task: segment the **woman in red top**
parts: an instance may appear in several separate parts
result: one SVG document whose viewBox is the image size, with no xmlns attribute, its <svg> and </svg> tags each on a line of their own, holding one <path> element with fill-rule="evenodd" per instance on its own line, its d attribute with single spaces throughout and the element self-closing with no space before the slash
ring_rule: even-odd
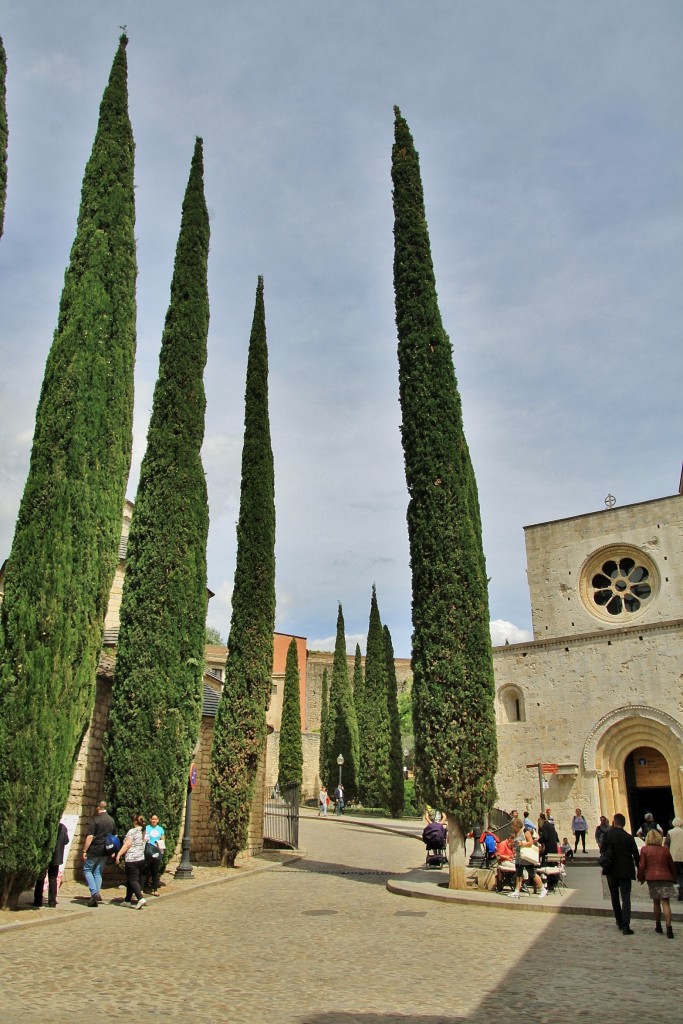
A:
<svg viewBox="0 0 683 1024">
<path fill-rule="evenodd" d="M 670 905 L 670 899 L 676 896 L 674 885 L 676 875 L 674 863 L 668 849 L 663 846 L 662 836 L 655 828 L 646 834 L 645 843 L 641 850 L 637 877 L 641 884 L 647 881 L 649 894 L 653 901 L 656 932 L 662 933 L 661 912 L 663 907 L 667 938 L 673 938 L 672 921 Z"/>
</svg>

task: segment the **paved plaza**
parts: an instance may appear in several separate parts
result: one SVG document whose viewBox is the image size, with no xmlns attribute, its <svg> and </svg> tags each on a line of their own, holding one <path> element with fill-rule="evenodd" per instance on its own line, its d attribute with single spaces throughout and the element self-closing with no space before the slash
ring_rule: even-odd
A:
<svg viewBox="0 0 683 1024">
<path fill-rule="evenodd" d="M 386 881 L 407 879 L 424 858 L 422 844 L 409 836 L 365 827 L 350 819 L 305 818 L 301 821 L 302 858 L 288 864 L 272 863 L 267 870 L 232 872 L 230 880 L 180 891 L 180 883 L 139 911 L 106 902 L 117 890 L 107 890 L 105 904 L 89 911 L 64 892 L 57 910 L 25 911 L 0 917 L 0 961 L 0 1024 L 51 1024 L 55 1022 L 159 1019 L 190 1024 L 484 1024 L 500 1018 L 536 1022 L 580 1021 L 641 1022 L 654 1003 L 672 1020 L 683 975 L 683 922 L 676 924 L 673 942 L 654 933 L 652 920 L 634 920 L 635 936 L 623 937 L 609 917 L 526 912 L 511 900 L 518 913 L 486 904 L 468 905 L 406 898 L 387 892 Z"/>
</svg>

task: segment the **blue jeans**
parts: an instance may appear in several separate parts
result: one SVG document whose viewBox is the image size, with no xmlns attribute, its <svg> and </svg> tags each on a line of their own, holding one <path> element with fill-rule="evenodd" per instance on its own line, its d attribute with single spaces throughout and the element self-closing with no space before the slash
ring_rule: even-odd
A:
<svg viewBox="0 0 683 1024">
<path fill-rule="evenodd" d="M 102 882 L 102 874 L 103 868 L 108 860 L 108 856 L 96 856 L 85 859 L 83 867 L 85 879 L 88 885 L 91 895 L 94 895 L 100 891 Z"/>
</svg>

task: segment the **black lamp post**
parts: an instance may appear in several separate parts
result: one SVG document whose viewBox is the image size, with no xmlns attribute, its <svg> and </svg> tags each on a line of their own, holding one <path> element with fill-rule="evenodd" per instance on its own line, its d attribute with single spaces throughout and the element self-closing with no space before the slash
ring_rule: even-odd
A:
<svg viewBox="0 0 683 1024">
<path fill-rule="evenodd" d="M 190 861 L 191 831 L 191 818 L 192 792 L 196 784 L 197 773 L 194 762 L 190 769 L 186 802 L 184 828 L 182 844 L 182 856 L 181 861 L 175 872 L 174 878 L 182 880 L 192 879 L 193 875 L 193 869 Z"/>
</svg>

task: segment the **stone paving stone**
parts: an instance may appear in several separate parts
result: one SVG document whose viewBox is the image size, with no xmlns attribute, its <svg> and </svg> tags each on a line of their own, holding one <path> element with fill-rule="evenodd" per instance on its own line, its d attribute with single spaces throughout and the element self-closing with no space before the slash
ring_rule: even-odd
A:
<svg viewBox="0 0 683 1024">
<path fill-rule="evenodd" d="M 683 928 L 673 941 L 654 933 L 652 921 L 634 923 L 635 936 L 625 938 L 608 918 L 502 913 L 493 908 L 423 902 L 417 907 L 385 890 L 386 879 L 407 876 L 423 859 L 423 847 L 412 838 L 358 827 L 350 820 L 303 819 L 300 828 L 306 859 L 244 875 L 237 881 L 194 889 L 177 898 L 161 899 L 138 911 L 108 904 L 87 913 L 63 915 L 60 926 L 0 932 L 0 1024 L 60 1024 L 83 1018 L 142 1019 L 151 1013 L 173 1024 L 446 1024 L 485 1024 L 501 1016 L 542 1024 L 566 1017 L 574 1022 L 594 1020 L 597 1007 L 603 1007 L 602 1020 L 633 1024 L 651 1011 L 653 992 L 664 1006 L 680 981 Z"/>
</svg>

